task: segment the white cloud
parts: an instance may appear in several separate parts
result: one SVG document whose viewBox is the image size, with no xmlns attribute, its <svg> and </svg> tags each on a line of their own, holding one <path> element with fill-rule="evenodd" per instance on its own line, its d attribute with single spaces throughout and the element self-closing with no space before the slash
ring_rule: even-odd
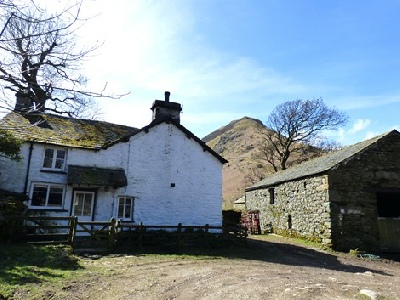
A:
<svg viewBox="0 0 400 300">
<path fill-rule="evenodd" d="M 368 131 L 363 137 L 362 132 L 369 127 L 373 122 L 369 119 L 357 119 L 349 129 L 348 127 L 340 128 L 335 131 L 330 131 L 326 133 L 328 137 L 335 140 L 343 145 L 348 145 L 373 137 L 374 133 L 372 131 Z"/>
<path fill-rule="evenodd" d="M 101 90 L 107 81 L 109 90 L 119 93 L 132 92 L 123 99 L 116 101 L 107 100 L 101 101 L 105 113 L 104 120 L 139 127 L 146 125 L 149 120 L 148 114 L 151 103 L 155 98 L 162 99 L 165 90 L 171 91 L 171 100 L 181 102 L 183 106 L 183 121 L 194 133 L 203 132 L 207 129 L 214 130 L 235 118 L 239 118 L 252 113 L 244 111 L 242 107 L 248 107 L 254 103 L 261 105 L 267 116 L 269 108 L 279 104 L 276 95 L 297 95 L 306 93 L 306 87 L 296 82 L 291 78 L 265 66 L 261 67 L 256 60 L 232 55 L 205 43 L 205 39 L 195 29 L 196 17 L 189 4 L 185 5 L 161 1 L 94 1 L 87 11 L 94 15 L 101 10 L 102 14 L 90 21 L 81 29 L 85 29 L 84 35 L 93 40 L 105 40 L 105 45 L 99 49 L 99 55 L 91 59 L 85 66 L 92 89 Z"/>
<path fill-rule="evenodd" d="M 369 119 L 357 119 L 355 123 L 354 123 L 352 127 L 348 132 L 350 134 L 354 134 L 365 129 L 371 125 L 371 120 Z"/>
</svg>

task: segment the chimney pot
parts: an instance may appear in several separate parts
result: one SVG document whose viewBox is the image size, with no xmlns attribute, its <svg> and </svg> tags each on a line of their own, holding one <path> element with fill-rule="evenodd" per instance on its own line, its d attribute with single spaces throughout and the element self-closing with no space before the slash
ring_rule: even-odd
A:
<svg viewBox="0 0 400 300">
<path fill-rule="evenodd" d="M 170 92 L 169 91 L 165 91 L 165 102 L 169 102 L 170 94 Z"/>
</svg>

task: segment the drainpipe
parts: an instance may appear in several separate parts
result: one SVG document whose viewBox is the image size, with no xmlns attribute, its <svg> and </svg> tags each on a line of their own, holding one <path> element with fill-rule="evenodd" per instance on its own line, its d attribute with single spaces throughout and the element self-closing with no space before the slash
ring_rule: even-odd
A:
<svg viewBox="0 0 400 300">
<path fill-rule="evenodd" d="M 28 183 L 29 175 L 31 160 L 33 149 L 33 142 L 30 142 L 30 145 L 28 157 L 28 162 L 26 176 L 24 188 L 24 194 L 27 194 Z"/>
</svg>

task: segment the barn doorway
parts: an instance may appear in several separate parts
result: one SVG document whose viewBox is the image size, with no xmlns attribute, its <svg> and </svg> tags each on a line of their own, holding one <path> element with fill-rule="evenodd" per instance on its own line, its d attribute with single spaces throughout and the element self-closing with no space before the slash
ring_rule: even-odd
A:
<svg viewBox="0 0 400 300">
<path fill-rule="evenodd" d="M 380 238 L 380 245 L 381 251 L 388 252 L 400 252 L 400 192 L 396 191 L 397 192 L 377 192 L 377 202 L 378 222 Z"/>
</svg>

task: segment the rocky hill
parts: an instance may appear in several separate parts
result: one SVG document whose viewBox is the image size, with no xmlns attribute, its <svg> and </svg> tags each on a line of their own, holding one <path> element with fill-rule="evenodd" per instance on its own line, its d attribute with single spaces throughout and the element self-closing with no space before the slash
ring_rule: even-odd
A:
<svg viewBox="0 0 400 300">
<path fill-rule="evenodd" d="M 223 166 L 223 188 L 222 192 L 223 200 L 223 209 L 232 209 L 234 201 L 244 195 L 245 188 L 250 186 L 273 172 L 272 166 L 268 164 L 261 154 L 260 150 L 262 146 L 266 141 L 264 137 L 266 133 L 269 129 L 263 125 L 260 120 L 247 117 L 240 118 L 242 119 L 235 120 L 205 136 L 202 140 L 215 151 L 230 162 Z M 316 156 L 310 153 L 309 156 Z"/>
<path fill-rule="evenodd" d="M 241 119 L 235 120 L 204 137 L 203 141 L 215 151 L 230 162 L 223 166 L 223 209 L 229 209 L 233 207 L 233 201 L 243 196 L 245 187 L 249 186 L 253 183 L 252 179 L 254 171 L 259 171 L 258 173 L 266 174 L 272 172 L 272 168 L 256 159 L 255 157 L 261 144 L 264 140 L 262 136 L 262 132 L 267 129 L 260 120 L 245 117 Z"/>
</svg>

